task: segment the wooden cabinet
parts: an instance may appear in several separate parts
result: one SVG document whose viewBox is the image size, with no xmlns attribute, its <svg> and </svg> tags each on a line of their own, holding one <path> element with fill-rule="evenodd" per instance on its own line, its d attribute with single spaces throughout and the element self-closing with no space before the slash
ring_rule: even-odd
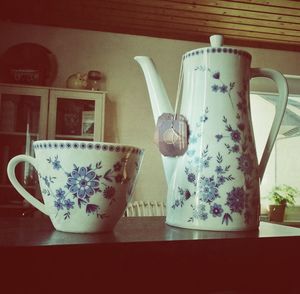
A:
<svg viewBox="0 0 300 294">
<path fill-rule="evenodd" d="M 31 209 L 23 199 L 10 184 L 6 172 L 7 164 L 12 157 L 19 154 L 33 155 L 32 146 L 32 142 L 36 140 L 49 139 L 103 141 L 104 131 L 104 122 L 105 92 L 55 88 L 22 85 L 0 84 L 0 156 L 1 160 L 0 171 L 0 216 L 15 215 L 22 214 L 26 208 Z M 17 166 L 17 176 L 20 182 L 30 193 L 38 195 L 38 188 L 37 177 L 34 169 L 30 166 L 24 164 Z"/>
<path fill-rule="evenodd" d="M 103 141 L 104 127 L 104 120 L 105 92 L 78 90 L 77 91 L 66 89 L 51 89 L 49 93 L 49 100 L 48 123 L 47 135 L 49 139 L 67 139 L 86 140 Z"/>
</svg>

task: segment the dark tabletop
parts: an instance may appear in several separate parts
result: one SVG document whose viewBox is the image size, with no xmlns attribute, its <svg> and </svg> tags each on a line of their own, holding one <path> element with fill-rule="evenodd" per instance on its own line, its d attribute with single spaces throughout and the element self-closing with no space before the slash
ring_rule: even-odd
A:
<svg viewBox="0 0 300 294">
<path fill-rule="evenodd" d="M 227 232 L 205 231 L 179 228 L 166 225 L 164 217 L 123 217 L 116 226 L 114 231 L 109 233 L 91 233 L 85 234 L 79 233 L 66 233 L 55 230 L 48 218 L 15 218 L 9 217 L 7 218 L 0 218 L 0 247 L 13 246 L 35 246 L 76 245 L 126 243 L 134 243 L 139 242 L 143 243 L 156 242 L 183 241 L 192 241 L 235 240 L 244 240 L 248 239 L 253 240 L 278 238 L 285 239 L 296 238 L 300 240 L 300 228 L 296 228 L 263 222 L 260 223 L 259 230 L 246 232 Z"/>
<path fill-rule="evenodd" d="M 295 294 L 300 292 L 298 273 L 294 266 L 300 264 L 300 229 L 261 221 L 259 230 L 248 232 L 218 232 L 183 229 L 166 225 L 164 217 L 125 217 L 120 220 L 113 232 L 109 233 L 84 234 L 64 233 L 55 230 L 47 218 L 9 218 L 0 218 L 0 242 L 1 280 L 0 287 L 5 282 L 11 287 L 21 288 L 23 293 L 63 293 L 82 289 L 84 293 L 120 293 L 119 288 L 131 289 L 129 293 L 148 293 L 137 289 L 147 289 L 153 293 L 162 293 L 157 289 L 169 291 L 174 286 L 177 291 L 171 293 L 247 293 L 274 293 Z M 285 281 L 278 285 L 275 280 Z M 44 290 L 46 283 L 49 291 Z M 222 290 L 231 292 L 213 292 Z"/>
</svg>

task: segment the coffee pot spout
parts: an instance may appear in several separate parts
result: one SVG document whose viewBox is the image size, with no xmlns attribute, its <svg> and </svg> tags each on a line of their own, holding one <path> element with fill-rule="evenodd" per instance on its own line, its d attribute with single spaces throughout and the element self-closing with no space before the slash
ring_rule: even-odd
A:
<svg viewBox="0 0 300 294">
<path fill-rule="evenodd" d="M 134 59 L 138 62 L 141 67 L 144 74 L 150 98 L 153 115 L 155 123 L 156 123 L 159 116 L 163 113 L 172 113 L 173 111 L 171 104 L 162 81 L 151 58 L 146 56 L 136 56 Z"/>
<path fill-rule="evenodd" d="M 158 117 L 164 113 L 172 113 L 174 112 L 162 81 L 159 75 L 151 58 L 146 56 L 136 56 L 134 59 L 138 62 L 141 67 L 144 74 L 149 93 L 152 110 L 155 123 L 157 123 Z M 172 176 L 177 161 L 176 158 L 166 157 L 162 155 L 162 159 L 167 183 L 169 182 Z"/>
</svg>

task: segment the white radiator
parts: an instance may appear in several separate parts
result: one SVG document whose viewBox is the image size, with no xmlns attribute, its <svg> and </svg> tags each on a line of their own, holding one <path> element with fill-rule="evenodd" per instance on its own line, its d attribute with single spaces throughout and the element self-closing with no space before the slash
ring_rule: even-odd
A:
<svg viewBox="0 0 300 294">
<path fill-rule="evenodd" d="M 125 216 L 129 217 L 140 216 L 165 216 L 166 210 L 165 203 L 160 201 L 135 201 L 133 202 L 129 202 L 126 209 L 125 214 Z"/>
</svg>

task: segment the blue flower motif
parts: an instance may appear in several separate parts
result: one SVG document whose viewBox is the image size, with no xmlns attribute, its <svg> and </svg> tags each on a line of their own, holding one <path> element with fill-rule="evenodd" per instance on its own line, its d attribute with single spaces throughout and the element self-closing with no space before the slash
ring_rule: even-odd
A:
<svg viewBox="0 0 300 294">
<path fill-rule="evenodd" d="M 226 178 L 222 175 L 218 176 L 217 180 L 218 178 L 218 184 L 221 185 L 225 183 L 226 182 Z"/>
<path fill-rule="evenodd" d="M 220 166 L 216 166 L 215 172 L 218 174 L 222 174 L 224 172 L 222 167 Z"/>
<path fill-rule="evenodd" d="M 218 85 L 215 84 L 211 86 L 213 92 L 217 92 L 219 88 Z"/>
<path fill-rule="evenodd" d="M 194 173 L 189 173 L 187 178 L 189 182 L 193 183 L 194 182 L 196 178 Z"/>
<path fill-rule="evenodd" d="M 74 208 L 74 202 L 69 199 L 68 199 L 64 201 L 64 205 L 67 209 L 68 210 L 69 210 Z"/>
<path fill-rule="evenodd" d="M 203 162 L 203 166 L 206 168 L 210 167 L 209 166 L 209 160 L 204 160 Z"/>
<path fill-rule="evenodd" d="M 193 211 L 193 218 L 204 220 L 206 220 L 208 217 L 208 213 L 206 213 L 204 209 L 201 207 L 197 208 L 199 209 L 194 208 Z"/>
<path fill-rule="evenodd" d="M 60 170 L 58 169 L 62 168 L 60 161 L 58 160 L 58 156 L 55 156 L 55 159 L 52 161 L 51 162 L 54 170 Z"/>
<path fill-rule="evenodd" d="M 226 205 L 228 205 L 232 212 L 236 212 L 241 213 L 244 208 L 245 204 L 245 192 L 243 188 L 244 187 L 233 187 L 232 191 L 226 194 L 228 195 Z"/>
<path fill-rule="evenodd" d="M 176 199 L 174 205 L 175 207 L 179 207 L 181 202 L 179 201 L 181 200 Z"/>
<path fill-rule="evenodd" d="M 113 186 L 108 186 L 103 183 L 106 188 L 102 191 L 100 189 L 100 179 L 104 179 L 111 181 L 114 177 L 117 183 L 122 183 L 125 181 L 121 181 L 122 175 L 117 173 L 122 167 L 122 161 L 118 162 L 114 164 L 114 169 L 109 169 L 102 175 L 97 175 L 95 171 L 102 169 L 101 161 L 95 164 L 95 168 L 92 168 L 92 164 L 85 167 L 79 167 L 73 163 L 73 170 L 70 172 L 66 172 L 60 163 L 57 156 L 54 158 L 47 158 L 46 160 L 50 166 L 62 172 L 67 178 L 65 186 L 61 188 L 55 189 L 50 185 L 56 181 L 57 177 L 45 176 L 39 175 L 40 180 L 49 188 L 43 188 L 42 191 L 43 195 L 52 196 L 53 198 L 53 206 L 57 209 L 57 214 L 63 212 L 64 221 L 71 218 L 71 210 L 73 209 L 78 205 L 79 208 L 86 207 L 86 214 L 96 214 L 97 217 L 105 217 L 99 213 L 100 208 L 97 204 L 90 203 L 90 197 L 96 194 L 97 192 L 103 192 L 102 196 L 112 203 L 117 192 L 116 188 Z M 84 146 L 84 144 L 77 144 L 75 148 L 90 148 L 88 144 Z M 65 146 L 64 144 L 57 145 L 57 148 L 63 148 L 67 147 L 67 142 Z M 68 195 L 72 195 L 68 197 L 78 198 L 74 201 L 67 198 Z M 126 190 L 129 194 L 133 185 Z M 126 181 L 127 183 L 130 179 L 128 177 Z M 187 193 L 184 197 L 188 198 Z M 110 178 L 108 179 L 107 178 L 109 174 Z"/>
<path fill-rule="evenodd" d="M 215 182 L 213 177 L 209 177 L 211 178 L 202 178 L 200 182 L 200 191 L 201 197 L 204 202 L 211 202 L 213 201 L 219 196 L 217 186 Z"/>
<path fill-rule="evenodd" d="M 67 187 L 72 194 L 76 197 L 87 200 L 92 196 L 98 191 L 100 190 L 99 187 L 100 183 L 99 182 L 99 176 L 97 176 L 95 172 L 89 167 L 75 167 L 73 171 L 69 175 L 67 181 Z"/>
<path fill-rule="evenodd" d="M 223 85 L 219 87 L 220 92 L 225 93 L 229 92 L 228 91 L 228 85 L 227 87 L 224 83 Z"/>
<path fill-rule="evenodd" d="M 221 134 L 217 134 L 216 136 L 215 134 L 215 137 L 217 140 L 218 143 L 223 137 L 223 135 Z"/>
<path fill-rule="evenodd" d="M 224 210 L 223 211 L 222 206 L 216 203 L 214 203 L 210 208 L 210 212 L 213 216 L 214 217 L 218 217 L 222 216 L 222 214 Z"/>
<path fill-rule="evenodd" d="M 56 190 L 56 197 L 60 199 L 63 199 L 65 196 L 65 192 L 66 191 L 62 190 L 62 188 L 58 188 L 60 189 Z"/>
<path fill-rule="evenodd" d="M 202 158 L 198 156 L 194 158 L 194 160 L 195 164 L 199 166 L 200 169 L 207 168 L 209 167 L 209 163 L 211 162 L 209 162 L 211 158 L 209 156 L 208 159 L 203 159 L 203 156 Z"/>
<path fill-rule="evenodd" d="M 56 207 L 58 211 L 61 210 L 63 210 L 64 206 L 60 199 L 59 199 L 54 202 L 54 206 Z"/>
<path fill-rule="evenodd" d="M 182 207 L 184 204 L 184 196 L 185 198 L 184 194 L 187 192 L 179 188 L 179 192 L 181 196 L 182 195 L 180 198 L 175 200 L 173 205 L 171 206 L 174 210 L 177 207 Z"/>
</svg>

